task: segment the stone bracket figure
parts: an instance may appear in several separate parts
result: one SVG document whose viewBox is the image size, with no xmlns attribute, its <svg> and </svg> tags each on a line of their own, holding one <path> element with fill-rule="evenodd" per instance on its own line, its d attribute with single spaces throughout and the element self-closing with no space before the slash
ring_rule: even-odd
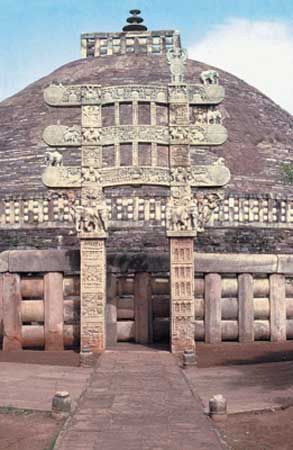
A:
<svg viewBox="0 0 293 450">
<path fill-rule="evenodd" d="M 61 167 L 63 164 L 63 155 L 57 151 L 47 151 L 46 153 L 45 151 L 45 156 L 46 162 L 48 166 L 59 167 Z"/>
<path fill-rule="evenodd" d="M 200 78 L 204 85 L 215 84 L 219 84 L 219 74 L 217 71 L 213 70 L 206 70 L 208 71 L 203 71 L 200 76 Z"/>
</svg>

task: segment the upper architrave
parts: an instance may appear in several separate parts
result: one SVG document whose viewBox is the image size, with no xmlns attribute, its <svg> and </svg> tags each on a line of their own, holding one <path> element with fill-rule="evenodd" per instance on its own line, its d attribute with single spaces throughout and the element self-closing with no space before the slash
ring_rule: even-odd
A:
<svg viewBox="0 0 293 450">
<path fill-rule="evenodd" d="M 57 84 L 52 83 L 44 91 L 44 100 L 49 106 L 60 107 L 100 104 L 110 104 L 114 102 L 124 102 L 135 101 L 148 102 L 152 101 L 160 103 L 168 103 L 169 99 L 170 87 L 171 88 L 172 101 L 182 101 L 182 91 L 185 98 L 186 93 L 190 104 L 201 105 L 216 105 L 222 102 L 225 96 L 225 91 L 222 85 L 216 84 L 209 84 L 205 85 L 199 84 L 189 84 L 182 87 L 174 86 L 169 87 L 162 85 L 129 85 L 100 87 L 100 85 L 71 85 L 65 86 L 61 83 Z"/>
</svg>

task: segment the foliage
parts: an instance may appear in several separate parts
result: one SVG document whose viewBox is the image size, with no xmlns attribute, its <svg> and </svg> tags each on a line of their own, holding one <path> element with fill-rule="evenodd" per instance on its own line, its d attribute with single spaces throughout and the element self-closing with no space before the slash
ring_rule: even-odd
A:
<svg viewBox="0 0 293 450">
<path fill-rule="evenodd" d="M 281 170 L 285 178 L 285 181 L 289 183 L 289 184 L 293 184 L 293 163 L 285 163 L 281 165 Z"/>
</svg>

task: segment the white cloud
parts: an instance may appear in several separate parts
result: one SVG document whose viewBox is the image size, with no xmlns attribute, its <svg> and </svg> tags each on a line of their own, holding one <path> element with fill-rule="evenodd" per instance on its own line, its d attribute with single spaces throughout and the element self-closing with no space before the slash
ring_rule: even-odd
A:
<svg viewBox="0 0 293 450">
<path fill-rule="evenodd" d="M 270 21 L 254 21 L 234 18 L 216 26 L 199 41 L 189 49 L 189 57 L 215 66 L 232 73 L 260 90 L 293 115 L 293 30 L 289 23 Z"/>
</svg>

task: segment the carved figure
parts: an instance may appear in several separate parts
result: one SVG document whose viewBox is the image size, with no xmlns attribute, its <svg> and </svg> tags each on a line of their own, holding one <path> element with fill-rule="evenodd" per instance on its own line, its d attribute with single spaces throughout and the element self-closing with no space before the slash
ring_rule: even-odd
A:
<svg viewBox="0 0 293 450">
<path fill-rule="evenodd" d="M 205 129 L 197 127 L 199 128 L 193 127 L 195 128 L 190 128 L 190 137 L 191 141 L 194 141 L 201 142 L 205 140 L 205 138 L 204 130 Z"/>
<path fill-rule="evenodd" d="M 170 130 L 170 136 L 172 141 L 184 141 L 189 138 L 188 128 L 178 127 L 171 127 Z"/>
<path fill-rule="evenodd" d="M 213 211 L 218 207 L 220 202 L 223 198 L 223 197 L 224 196 L 219 193 L 212 193 L 205 196 L 203 194 L 199 194 L 197 197 L 198 220 L 198 231 L 200 232 L 204 230 L 204 226 L 209 223 L 212 217 Z"/>
<path fill-rule="evenodd" d="M 99 102 L 101 97 L 101 93 L 100 89 L 96 86 L 92 86 L 89 85 L 85 86 L 84 85 L 82 92 L 82 96 L 85 101 L 95 102 Z"/>
<path fill-rule="evenodd" d="M 86 143 L 89 143 L 94 144 L 99 142 L 100 140 L 101 134 L 101 130 L 98 128 L 85 128 L 83 131 L 83 138 Z"/>
<path fill-rule="evenodd" d="M 82 182 L 86 182 L 95 183 L 99 182 L 101 177 L 99 171 L 93 167 L 83 167 L 81 171 L 82 177 Z"/>
<path fill-rule="evenodd" d="M 78 143 L 80 140 L 80 131 L 79 127 L 75 126 L 71 127 L 69 127 L 65 130 L 64 135 L 64 141 L 67 143 Z"/>
<path fill-rule="evenodd" d="M 204 85 L 215 84 L 219 84 L 219 74 L 217 71 L 213 70 L 206 70 L 208 71 L 203 71 L 200 76 L 200 78 Z"/>
<path fill-rule="evenodd" d="M 178 167 L 171 169 L 171 176 L 172 182 L 176 183 L 180 183 L 182 184 L 186 183 L 191 180 L 192 176 L 191 177 L 191 172 L 190 168 L 186 167 Z"/>
<path fill-rule="evenodd" d="M 207 115 L 207 119 L 209 124 L 221 124 L 222 122 L 222 115 L 220 111 L 218 110 L 208 110 Z"/>
<path fill-rule="evenodd" d="M 96 233 L 103 232 L 107 231 L 108 225 L 108 213 L 105 201 L 95 206 L 71 206 L 73 212 L 72 215 L 75 226 L 77 232 L 87 232 Z"/>
<path fill-rule="evenodd" d="M 184 49 L 176 48 L 172 48 L 168 50 L 167 55 L 167 60 L 170 65 L 171 77 L 171 81 L 175 84 L 179 84 L 184 82 L 184 65 L 186 64 L 187 56 L 187 51 Z"/>
<path fill-rule="evenodd" d="M 51 151 L 53 152 L 47 151 L 45 154 L 46 162 L 48 166 L 59 167 L 63 165 L 63 155 L 57 151 Z"/>
<path fill-rule="evenodd" d="M 197 227 L 197 211 L 196 204 L 189 189 L 180 188 L 176 191 L 173 191 L 173 194 L 170 198 L 167 204 L 166 213 L 166 219 L 167 229 L 170 231 L 196 231 Z"/>
</svg>

